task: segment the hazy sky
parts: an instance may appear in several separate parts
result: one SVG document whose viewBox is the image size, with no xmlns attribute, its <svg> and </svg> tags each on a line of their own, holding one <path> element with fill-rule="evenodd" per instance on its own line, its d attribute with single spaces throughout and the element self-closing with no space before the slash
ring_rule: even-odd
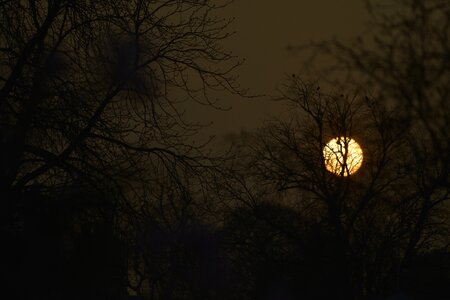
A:
<svg viewBox="0 0 450 300">
<path fill-rule="evenodd" d="M 286 49 L 290 45 L 298 45 L 332 38 L 347 39 L 362 31 L 367 14 L 362 0 L 280 0 L 276 1 L 264 0 L 235 0 L 235 2 L 223 11 L 224 15 L 236 18 L 231 29 L 236 31 L 235 35 L 224 42 L 225 47 L 233 51 L 233 53 L 247 60 L 239 71 L 241 86 L 249 88 L 254 94 L 273 94 L 277 85 L 283 82 L 284 74 L 301 73 L 302 62 L 307 58 L 299 54 L 294 54 Z M 197 108 L 191 112 L 194 119 L 212 121 L 213 125 L 203 133 L 209 135 L 216 135 L 220 138 L 229 133 L 236 133 L 242 130 L 252 130 L 260 124 L 263 119 L 279 114 L 285 108 L 266 99 L 254 99 L 250 100 L 231 96 L 227 96 L 223 103 L 233 107 L 229 112 L 215 112 L 207 108 Z"/>
</svg>

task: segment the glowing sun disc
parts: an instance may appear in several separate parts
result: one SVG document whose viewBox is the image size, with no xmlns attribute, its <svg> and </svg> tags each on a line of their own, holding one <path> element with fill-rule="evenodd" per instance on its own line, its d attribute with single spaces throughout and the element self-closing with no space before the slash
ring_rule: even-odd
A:
<svg viewBox="0 0 450 300">
<path fill-rule="evenodd" d="M 326 169 L 330 172 L 340 176 L 348 176 L 354 173 L 361 167 L 363 160 L 363 152 L 361 148 L 357 142 L 353 139 L 344 137 L 338 137 L 330 140 L 325 146 L 323 150 L 324 161 Z"/>
</svg>

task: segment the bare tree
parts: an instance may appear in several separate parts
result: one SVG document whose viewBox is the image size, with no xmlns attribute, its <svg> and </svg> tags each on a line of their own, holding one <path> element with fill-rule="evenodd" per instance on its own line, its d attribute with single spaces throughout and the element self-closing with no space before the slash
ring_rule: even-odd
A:
<svg viewBox="0 0 450 300">
<path fill-rule="evenodd" d="M 332 230 L 333 245 L 337 260 L 342 262 L 339 272 L 344 280 L 338 293 L 343 297 L 363 299 L 398 288 L 402 266 L 412 251 L 418 251 L 431 246 L 430 242 L 438 240 L 444 226 L 429 222 L 420 234 L 422 242 L 411 246 L 411 237 L 417 234 L 416 229 L 421 223 L 421 208 L 418 204 L 418 193 L 415 185 L 411 180 L 410 144 L 411 136 L 404 133 L 410 126 L 397 116 L 397 110 L 391 111 L 382 104 L 369 97 L 325 93 L 316 84 L 306 83 L 295 76 L 288 80 L 280 99 L 292 108 L 293 113 L 290 119 L 268 121 L 253 137 L 245 150 L 245 156 L 241 156 L 245 177 L 235 177 L 235 183 L 230 187 L 231 197 L 251 208 L 257 207 L 268 198 L 295 209 L 306 224 L 316 224 Z M 363 147 L 362 167 L 352 175 L 349 171 L 352 157 L 348 156 L 350 138 L 354 139 Z M 342 143 L 341 148 L 331 149 L 333 155 L 342 157 L 340 169 L 330 172 L 326 167 L 330 160 L 327 141 L 339 136 Z M 286 226 L 278 227 L 270 218 L 265 221 L 288 238 L 301 244 L 301 239 Z M 430 220 L 442 217 L 442 210 L 435 209 L 425 212 Z M 258 196 L 261 190 L 264 197 Z"/>
<path fill-rule="evenodd" d="M 181 102 L 192 100 L 202 104 L 216 106 L 215 98 L 210 93 L 218 90 L 239 91 L 230 72 L 240 63 L 221 47 L 220 42 L 230 34 L 226 30 L 229 20 L 220 19 L 213 14 L 228 1 L 58 1 L 2 1 L 1 54 L 1 85 L 0 96 L 1 130 L 1 174 L 2 195 L 12 190 L 22 190 L 31 185 L 49 186 L 64 185 L 74 177 L 82 177 L 94 186 L 100 177 L 129 178 L 145 171 L 145 163 L 174 162 L 196 165 L 200 160 L 199 146 L 193 146 L 186 142 L 186 136 L 194 133 L 198 126 L 184 120 Z"/>
<path fill-rule="evenodd" d="M 393 218 L 403 225 L 397 228 L 403 228 L 402 242 L 394 247 L 399 259 L 395 262 L 400 270 L 408 269 L 416 255 L 438 250 L 448 251 L 449 240 L 448 207 L 450 191 L 449 163 L 450 141 L 448 126 L 450 122 L 449 91 L 450 74 L 449 70 L 449 23 L 450 7 L 448 1 L 366 1 L 371 18 L 368 29 L 351 43 L 346 43 L 336 40 L 318 43 L 309 48 L 318 56 L 329 55 L 335 62 L 331 67 L 323 70 L 330 82 L 336 86 L 364 91 L 369 97 L 373 107 L 383 111 L 382 115 L 387 116 L 392 120 L 382 126 L 387 128 L 387 136 L 392 136 L 391 130 L 403 132 L 395 137 L 394 144 L 401 145 L 401 149 L 396 156 L 398 164 L 393 170 L 398 174 L 397 179 L 386 186 L 391 186 L 391 193 L 385 196 L 385 200 L 399 199 L 398 217 Z M 388 155 L 386 158 L 391 166 L 393 158 Z"/>
<path fill-rule="evenodd" d="M 217 12 L 231 2 L 227 0 L 185 1 L 150 0 L 78 1 L 66 0 L 22 1 L 0 1 L 0 169 L 0 195 L 2 210 L 2 233 L 21 223 L 22 201 L 30 192 L 47 195 L 62 201 L 71 197 L 84 198 L 86 194 L 109 202 L 106 213 L 102 212 L 112 231 L 126 233 L 146 226 L 143 222 L 149 207 L 158 207 L 153 201 L 167 201 L 164 206 L 176 205 L 169 224 L 184 221 L 190 193 L 201 194 L 201 185 L 196 179 L 215 169 L 221 161 L 203 153 L 203 144 L 191 143 L 192 137 L 205 124 L 200 120 L 192 121 L 185 118 L 185 110 L 196 105 L 207 105 L 215 109 L 222 109 L 217 97 L 220 91 L 243 94 L 234 77 L 234 69 L 242 63 L 222 47 L 221 42 L 232 34 L 227 28 L 231 20 L 219 17 Z M 151 215 L 156 223 L 167 217 L 166 212 Z M 191 186 L 184 178 L 196 182 L 194 191 L 187 191 Z M 166 184 L 165 190 L 157 195 L 158 189 Z M 86 210 L 95 211 L 87 204 Z"/>
<path fill-rule="evenodd" d="M 296 192 L 290 195 L 292 205 L 297 208 L 304 217 L 315 222 L 324 222 L 332 229 L 338 242 L 335 250 L 343 264 L 341 272 L 347 280 L 344 292 L 349 292 L 353 288 L 353 297 L 365 297 L 378 287 L 372 277 L 382 278 L 389 275 L 390 269 L 389 265 L 390 256 L 378 254 L 387 250 L 384 243 L 400 243 L 385 232 L 391 231 L 400 232 L 402 226 L 398 224 L 389 224 L 385 222 L 386 215 L 401 213 L 382 200 L 391 196 L 399 176 L 395 171 L 397 164 L 395 157 L 402 148 L 402 142 L 397 138 L 401 132 L 390 124 L 393 120 L 382 112 L 380 107 L 373 104 L 363 97 L 350 97 L 338 94 L 332 95 L 324 93 L 315 84 L 307 84 L 295 77 L 290 80 L 283 97 L 296 113 L 287 121 L 281 120 L 269 123 L 259 136 L 254 150 L 255 160 L 251 163 L 255 167 L 258 180 L 265 182 L 271 182 L 278 191 L 291 190 Z M 343 162 L 342 171 L 337 174 L 330 172 L 326 169 L 327 159 L 324 154 L 327 142 L 334 137 L 354 138 L 363 148 L 364 157 L 361 169 L 351 176 L 344 176 L 348 161 Z M 344 142 L 343 152 L 347 154 L 348 144 Z M 392 198 L 396 204 L 400 199 Z M 384 265 L 384 269 L 373 270 Z"/>
<path fill-rule="evenodd" d="M 448 39 L 450 28 L 449 20 L 450 8 L 448 1 L 421 1 L 410 0 L 388 2 L 366 1 L 372 17 L 372 30 L 355 40 L 351 46 L 337 41 L 320 45 L 318 49 L 333 56 L 338 63 L 339 69 L 347 74 L 350 82 L 370 92 L 376 101 L 380 102 L 396 115 L 396 119 L 407 124 L 404 135 L 407 139 L 409 159 L 404 162 L 410 182 L 410 198 L 416 199 L 416 221 L 412 229 L 405 257 L 405 264 L 414 254 L 416 246 L 424 242 L 425 233 L 431 230 L 432 224 L 444 222 L 447 217 L 437 214 L 433 217 L 432 211 L 446 210 L 445 202 L 449 199 L 450 191 L 450 150 L 448 124 L 450 123 L 449 90 L 450 73 L 449 62 L 450 49 Z"/>
</svg>

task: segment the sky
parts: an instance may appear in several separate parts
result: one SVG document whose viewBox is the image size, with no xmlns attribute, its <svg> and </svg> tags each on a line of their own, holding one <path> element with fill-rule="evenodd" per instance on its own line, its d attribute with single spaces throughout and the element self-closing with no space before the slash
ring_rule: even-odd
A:
<svg viewBox="0 0 450 300">
<path fill-rule="evenodd" d="M 236 18 L 229 30 L 236 31 L 235 35 L 223 42 L 224 47 L 230 50 L 241 58 L 245 58 L 245 62 L 237 71 L 240 76 L 239 84 L 244 88 L 248 88 L 252 94 L 264 94 L 268 96 L 248 99 L 233 95 L 223 95 L 223 106 L 232 107 L 227 112 L 215 111 L 207 107 L 197 107 L 188 113 L 195 120 L 202 120 L 213 124 L 201 133 L 208 136 L 213 135 L 220 139 L 231 134 L 237 134 L 242 131 L 251 131 L 260 126 L 263 120 L 282 114 L 286 108 L 281 105 L 270 100 L 270 96 L 275 94 L 277 86 L 283 83 L 286 74 L 302 74 L 302 66 L 306 58 L 305 54 L 289 51 L 287 47 L 307 44 L 312 41 L 319 41 L 334 38 L 344 40 L 349 39 L 362 31 L 367 17 L 363 0 L 280 0 L 276 1 L 264 0 L 235 0 L 231 5 L 223 10 L 224 17 L 231 17 Z"/>
</svg>

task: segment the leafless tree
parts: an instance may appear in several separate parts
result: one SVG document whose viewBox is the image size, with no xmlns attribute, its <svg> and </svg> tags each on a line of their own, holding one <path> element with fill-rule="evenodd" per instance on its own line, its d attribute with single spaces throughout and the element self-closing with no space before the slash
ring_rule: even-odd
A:
<svg viewBox="0 0 450 300">
<path fill-rule="evenodd" d="M 315 84 L 307 84 L 294 76 L 287 86 L 283 96 L 295 113 L 290 120 L 280 120 L 269 123 L 257 136 L 253 152 L 255 156 L 252 163 L 257 181 L 271 183 L 274 189 L 280 192 L 288 190 L 297 191 L 288 195 L 290 205 L 298 209 L 304 218 L 316 222 L 325 222 L 333 230 L 338 242 L 335 250 L 339 255 L 339 259 L 344 263 L 342 273 L 347 280 L 347 291 L 353 286 L 356 290 L 354 296 L 365 297 L 378 287 L 370 285 L 377 281 L 369 276 L 380 278 L 388 275 L 391 256 L 379 254 L 386 250 L 385 243 L 400 243 L 400 237 L 394 237 L 385 233 L 392 231 L 399 235 L 404 225 L 385 223 L 386 216 L 400 213 L 393 205 L 401 200 L 393 196 L 399 176 L 394 170 L 399 166 L 395 159 L 403 149 L 402 141 L 398 137 L 402 131 L 392 125 L 394 121 L 378 107 L 362 96 L 350 97 L 338 94 L 332 95 L 324 93 Z M 341 174 L 348 168 L 344 164 L 339 175 L 326 170 L 327 158 L 323 156 L 327 142 L 334 137 L 354 138 L 363 148 L 364 158 L 362 168 L 348 177 Z M 348 145 L 343 145 L 345 154 Z M 393 203 L 386 201 L 389 197 Z"/>
<path fill-rule="evenodd" d="M 411 181 L 411 136 L 404 133 L 410 127 L 403 119 L 399 119 L 396 110 L 391 111 L 381 103 L 363 95 L 350 96 L 323 92 L 316 84 L 307 83 L 295 76 L 288 80 L 280 99 L 292 108 L 292 118 L 270 121 L 255 134 L 247 146 L 244 167 L 245 177 L 235 177 L 236 183 L 229 187 L 231 197 L 248 207 L 256 207 L 268 199 L 295 209 L 307 224 L 319 224 L 331 229 L 336 240 L 334 245 L 338 260 L 342 262 L 340 273 L 346 280 L 341 296 L 362 299 L 397 288 L 401 269 L 411 252 L 428 249 L 440 238 L 445 227 L 432 222 L 420 225 L 423 212 L 418 204 L 419 195 L 415 183 Z M 360 170 L 348 176 L 349 163 L 347 139 L 340 139 L 343 143 L 341 149 L 333 150 L 335 155 L 340 155 L 344 159 L 341 171 L 334 173 L 327 170 L 326 165 L 329 159 L 324 152 L 327 142 L 336 137 L 354 138 L 363 148 L 363 162 Z M 277 227 L 270 219 L 265 220 L 291 239 L 298 240 L 299 236 L 288 231 L 289 226 Z M 434 209 L 425 212 L 430 221 L 442 218 L 442 210 Z M 419 242 L 411 246 L 411 240 L 418 226 L 423 226 Z M 264 197 L 257 196 L 262 189 Z"/>
<path fill-rule="evenodd" d="M 368 29 L 351 43 L 347 43 L 336 40 L 314 44 L 310 49 L 319 57 L 328 54 L 335 63 L 323 71 L 335 87 L 344 87 L 361 91 L 370 96 L 368 103 L 377 111 L 381 111 L 382 120 L 389 121 L 380 123 L 385 132 L 382 141 L 392 141 L 385 145 L 379 144 L 377 151 L 384 152 L 391 147 L 389 144 L 397 145 L 397 154 L 384 155 L 388 166 L 391 171 L 376 180 L 379 182 L 390 177 L 385 187 L 392 191 L 384 196 L 385 201 L 393 201 L 398 198 L 397 211 L 398 216 L 390 219 L 395 221 L 401 230 L 394 235 L 401 240 L 401 244 L 385 244 L 396 251 L 397 261 L 389 263 L 398 265 L 398 270 L 407 269 L 416 255 L 440 249 L 448 251 L 449 239 L 448 216 L 450 188 L 449 165 L 450 141 L 448 126 L 450 122 L 449 91 L 450 74 L 449 59 L 450 7 L 448 1 L 366 1 L 371 18 Z M 376 147 L 366 143 L 364 150 L 375 151 Z M 354 127 L 361 127 L 361 122 L 352 122 Z M 318 144 L 316 151 L 318 158 L 320 155 Z M 372 130 L 381 127 L 371 125 Z M 339 125 L 335 124 L 333 128 L 338 129 Z M 289 132 L 278 126 L 283 132 Z M 305 165 L 312 164 L 306 160 Z M 401 134 L 395 134 L 399 129 Z M 395 179 L 390 178 L 395 174 Z"/>
<path fill-rule="evenodd" d="M 320 45 L 319 49 L 333 56 L 338 63 L 339 69 L 345 72 L 352 83 L 370 92 L 376 100 L 396 114 L 396 119 L 407 124 L 404 135 L 407 139 L 409 159 L 405 163 L 410 182 L 410 197 L 415 199 L 417 221 L 411 231 L 405 262 L 412 258 L 417 246 L 423 242 L 430 225 L 437 223 L 444 223 L 447 217 L 443 215 L 431 217 L 433 211 L 448 210 L 447 202 L 450 192 L 450 150 L 448 125 L 450 124 L 449 89 L 450 75 L 449 60 L 450 6 L 448 1 L 410 1 L 366 1 L 372 17 L 372 30 L 357 39 L 351 46 L 337 41 Z"/>
<path fill-rule="evenodd" d="M 145 164 L 175 162 L 198 165 L 200 156 L 199 147 L 186 142 L 186 136 L 198 129 L 198 125 L 186 122 L 180 103 L 191 100 L 214 106 L 218 105 L 210 93 L 216 90 L 239 91 L 230 72 L 240 63 L 231 54 L 222 49 L 220 42 L 230 34 L 226 30 L 229 21 L 215 17 L 215 11 L 228 3 L 218 1 L 73 1 L 56 0 L 52 1 L 2 1 L 1 54 L 1 88 L 0 95 L 1 129 L 2 193 L 12 190 L 21 190 L 31 185 L 49 186 L 64 185 L 74 177 L 81 177 L 95 185 L 100 177 L 130 178 L 145 172 Z"/>
<path fill-rule="evenodd" d="M 148 212 L 146 208 L 158 206 L 153 201 L 167 201 L 164 206 L 174 205 L 171 225 L 177 217 L 183 219 L 189 200 L 189 193 L 200 194 L 196 179 L 215 169 L 221 161 L 203 153 L 203 144 L 191 142 L 193 136 L 205 124 L 200 120 L 190 121 L 184 112 L 198 105 L 207 105 L 215 109 L 223 109 L 217 98 L 221 91 L 243 94 L 234 77 L 234 70 L 242 62 L 223 48 L 221 42 L 233 33 L 228 30 L 229 20 L 218 16 L 217 11 L 229 4 L 229 0 L 183 1 L 152 0 L 76 1 L 71 0 L 25 1 L 0 1 L 0 195 L 2 210 L 2 230 L 14 223 L 24 194 L 32 191 L 64 200 L 74 190 L 95 190 L 111 203 L 113 229 L 135 230 Z M 152 214 L 156 223 L 169 216 L 164 212 L 157 216 Z M 160 190 L 168 181 L 173 183 Z M 195 185 L 185 182 L 188 177 Z"/>
</svg>

